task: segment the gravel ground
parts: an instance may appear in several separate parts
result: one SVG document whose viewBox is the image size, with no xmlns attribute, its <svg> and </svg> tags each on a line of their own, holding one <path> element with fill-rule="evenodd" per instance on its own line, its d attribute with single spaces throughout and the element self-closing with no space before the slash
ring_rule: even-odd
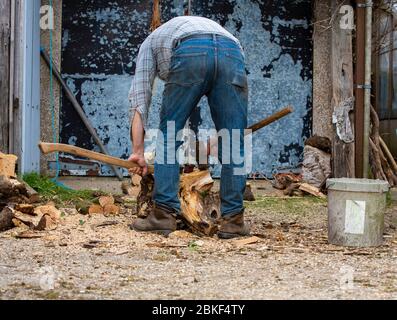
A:
<svg viewBox="0 0 397 320">
<path fill-rule="evenodd" d="M 381 248 L 351 249 L 327 245 L 326 218 L 326 204 L 320 201 L 303 199 L 262 198 L 256 202 L 248 205 L 247 220 L 252 224 L 252 233 L 258 238 L 256 243 L 242 245 L 234 241 L 221 241 L 215 238 L 200 238 L 181 230 L 167 238 L 149 234 L 140 234 L 132 231 L 127 227 L 134 217 L 131 209 L 124 209 L 121 215 L 114 217 L 95 216 L 89 217 L 80 215 L 70 209 L 63 210 L 65 214 L 57 230 L 41 234 L 39 239 L 16 239 L 15 235 L 22 230 L 14 229 L 0 234 L 0 299 L 397 299 L 397 206 L 387 209 L 385 243 Z M 97 226 L 104 222 L 110 225 Z"/>
</svg>

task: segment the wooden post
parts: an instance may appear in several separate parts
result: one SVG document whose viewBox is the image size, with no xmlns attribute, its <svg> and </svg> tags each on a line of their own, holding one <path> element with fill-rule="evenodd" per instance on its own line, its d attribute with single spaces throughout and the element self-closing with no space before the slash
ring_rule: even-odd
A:
<svg viewBox="0 0 397 320">
<path fill-rule="evenodd" d="M 355 160 L 354 133 L 353 122 L 350 113 L 354 108 L 353 65 L 352 30 L 341 28 L 340 23 L 341 14 L 339 12 L 342 5 L 350 4 L 350 1 L 332 0 L 332 11 L 334 18 L 332 22 L 332 44 L 331 49 L 332 59 L 332 104 L 334 112 L 333 118 L 334 128 L 333 155 L 333 175 L 335 178 L 348 177 L 350 178 L 355 177 Z"/>
<path fill-rule="evenodd" d="M 9 151 L 9 126 L 8 122 L 9 118 L 9 91 L 10 69 L 10 18 L 11 14 L 10 1 L 1 1 L 0 4 L 0 94 L 0 150 L 7 154 Z"/>
</svg>

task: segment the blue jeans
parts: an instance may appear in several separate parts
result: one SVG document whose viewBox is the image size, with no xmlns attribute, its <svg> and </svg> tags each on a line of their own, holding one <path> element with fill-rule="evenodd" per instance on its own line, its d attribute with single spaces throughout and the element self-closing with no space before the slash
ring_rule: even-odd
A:
<svg viewBox="0 0 397 320">
<path fill-rule="evenodd" d="M 168 165 L 167 154 L 175 151 L 182 144 L 177 142 L 170 144 L 168 140 L 167 123 L 175 122 L 175 132 L 182 130 L 193 111 L 203 96 L 207 95 L 212 117 L 217 131 L 228 129 L 232 138 L 232 131 L 237 132 L 237 144 L 235 140 L 233 147 L 239 146 L 240 158 L 244 158 L 244 130 L 247 126 L 248 87 L 243 53 L 235 42 L 225 37 L 212 35 L 203 35 L 189 38 L 179 44 L 174 50 L 170 68 L 170 74 L 165 86 L 163 97 L 163 103 L 160 116 L 160 130 L 164 136 L 164 146 L 157 146 L 164 151 L 164 159 L 155 162 L 155 184 L 153 196 L 153 200 L 157 205 L 169 207 L 180 213 L 180 203 L 177 195 L 179 190 L 180 167 L 178 163 Z M 236 163 L 231 154 L 228 163 L 222 163 L 222 146 L 219 142 L 219 159 L 222 164 L 220 197 L 221 195 L 221 212 L 223 216 L 230 216 L 241 213 L 243 209 L 243 196 L 246 185 L 246 173 L 241 174 L 244 163 Z M 231 137 L 229 150 L 233 150 Z M 240 173 L 236 174 L 236 169 L 240 169 Z"/>
</svg>

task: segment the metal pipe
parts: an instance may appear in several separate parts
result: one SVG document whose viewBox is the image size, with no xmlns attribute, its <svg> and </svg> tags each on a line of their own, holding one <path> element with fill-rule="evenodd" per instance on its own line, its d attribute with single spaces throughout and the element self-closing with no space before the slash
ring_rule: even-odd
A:
<svg viewBox="0 0 397 320">
<path fill-rule="evenodd" d="M 365 82 L 364 105 L 364 132 L 363 155 L 363 177 L 368 179 L 369 171 L 369 148 L 370 126 L 370 117 L 371 95 L 371 76 L 372 66 L 371 62 L 372 54 L 372 1 L 366 1 L 366 32 L 365 55 Z"/>
<path fill-rule="evenodd" d="M 15 153 L 14 140 L 14 117 L 13 112 L 14 114 L 14 88 L 15 66 L 15 25 L 16 27 L 15 21 L 16 13 L 15 0 L 11 0 L 11 8 L 10 31 L 10 64 L 9 87 L 9 153 Z"/>
<path fill-rule="evenodd" d="M 54 66 L 52 69 L 54 75 L 61 85 L 71 103 L 76 111 L 80 117 L 85 126 L 93 138 L 95 142 L 104 154 L 109 155 L 109 154 L 99 137 L 95 130 L 92 126 L 90 122 L 76 98 L 66 83 L 63 79 L 58 69 Z M 48 66 L 50 66 L 52 62 L 46 51 L 42 47 L 41 54 Z M 114 172 L 119 180 L 122 181 L 123 179 L 122 175 L 116 167 L 112 165 L 111 167 Z"/>
<path fill-rule="evenodd" d="M 356 84 L 355 95 L 355 114 L 354 118 L 355 124 L 355 171 L 357 178 L 363 178 L 363 146 L 364 116 L 364 94 L 365 90 L 363 86 L 365 82 L 365 20 L 366 13 L 365 8 L 365 0 L 357 0 L 357 6 L 356 40 L 356 57 L 355 80 Z"/>
</svg>

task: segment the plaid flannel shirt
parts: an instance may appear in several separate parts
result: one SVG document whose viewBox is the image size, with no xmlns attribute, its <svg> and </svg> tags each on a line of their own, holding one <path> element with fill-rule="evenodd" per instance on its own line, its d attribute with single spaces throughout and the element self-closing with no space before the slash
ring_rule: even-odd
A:
<svg viewBox="0 0 397 320">
<path fill-rule="evenodd" d="M 138 111 L 142 118 L 146 130 L 149 109 L 151 104 L 153 83 L 156 76 L 165 81 L 168 78 L 173 49 L 177 41 L 185 37 L 196 34 L 217 34 L 225 36 L 235 41 L 241 46 L 238 40 L 230 33 L 217 23 L 207 18 L 190 16 L 181 16 L 173 19 L 164 24 L 153 32 L 143 43 L 140 48 L 136 63 L 136 69 L 129 95 L 129 99 L 131 104 L 132 116 Z"/>
</svg>

